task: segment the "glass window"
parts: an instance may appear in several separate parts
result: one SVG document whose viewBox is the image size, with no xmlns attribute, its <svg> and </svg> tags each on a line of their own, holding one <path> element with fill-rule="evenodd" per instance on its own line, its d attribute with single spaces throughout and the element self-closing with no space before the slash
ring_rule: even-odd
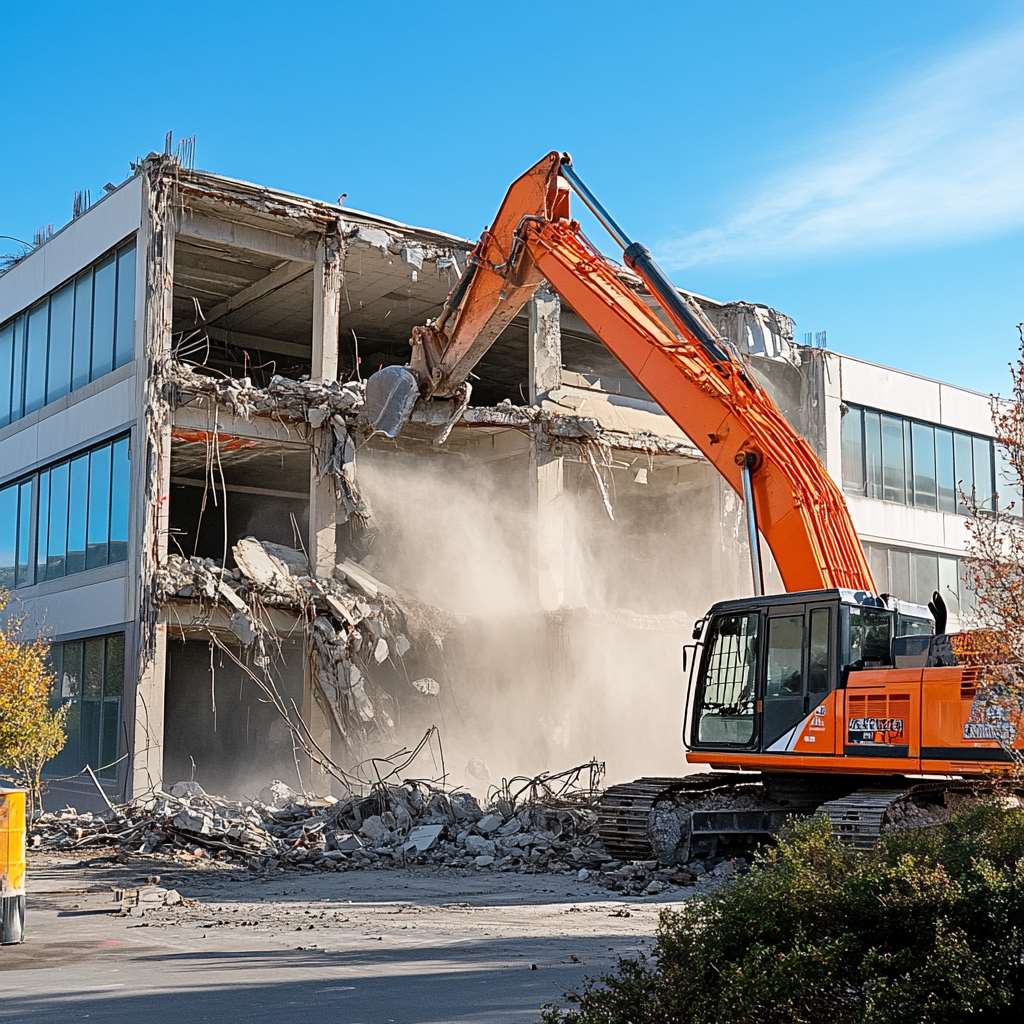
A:
<svg viewBox="0 0 1024 1024">
<path fill-rule="evenodd" d="M 47 549 L 49 535 L 48 531 L 49 511 L 49 496 L 50 476 L 49 471 L 43 471 L 38 478 L 39 502 L 38 508 L 35 581 L 43 581 L 46 577 Z"/>
<path fill-rule="evenodd" d="M 830 623 L 830 610 L 825 607 L 811 610 L 810 617 L 810 632 L 807 692 L 812 695 L 821 695 L 828 692 L 830 687 L 831 634 Z"/>
<path fill-rule="evenodd" d="M 15 586 L 31 584 L 33 580 L 32 549 L 32 503 L 33 481 L 27 480 L 19 485 L 17 560 L 15 578 Z"/>
<path fill-rule="evenodd" d="M 71 388 L 75 389 L 89 382 L 91 351 L 93 273 L 90 268 L 76 279 L 75 291 L 74 327 Z"/>
<path fill-rule="evenodd" d="M 26 357 L 24 414 L 26 414 L 42 406 L 45 400 L 47 352 L 48 314 L 48 303 L 44 301 L 29 312 L 28 319 Z"/>
<path fill-rule="evenodd" d="M 891 649 L 892 613 L 878 609 L 849 608 L 849 649 L 846 663 L 852 666 L 867 668 L 891 665 Z"/>
<path fill-rule="evenodd" d="M 49 534 L 46 569 L 46 579 L 57 578 L 65 575 L 66 568 L 69 465 L 65 462 L 51 469 L 49 473 L 50 482 L 49 491 Z M 41 494 L 40 501 L 40 516 L 42 516 L 42 503 L 43 499 Z"/>
<path fill-rule="evenodd" d="M 902 420 L 898 417 L 882 414 L 881 419 L 883 475 L 883 496 L 885 500 L 906 503 L 904 441 Z"/>
<path fill-rule="evenodd" d="M 930 636 L 934 634 L 934 622 L 930 619 L 926 619 L 900 614 L 898 617 L 897 636 Z"/>
<path fill-rule="evenodd" d="M 803 614 L 769 618 L 767 666 L 765 696 L 769 697 L 802 695 L 803 691 L 803 637 L 804 621 Z"/>
<path fill-rule="evenodd" d="M 912 426 L 913 480 L 914 504 L 918 506 L 933 509 L 937 508 L 935 465 L 935 440 L 933 427 L 915 422 Z"/>
<path fill-rule="evenodd" d="M 953 435 L 951 431 L 945 429 L 935 428 L 936 457 L 936 473 L 938 493 L 938 507 L 940 511 L 952 512 L 956 511 L 956 491 L 953 450 Z"/>
<path fill-rule="evenodd" d="M 97 768 L 103 763 L 99 760 L 100 748 L 104 665 L 104 639 L 100 637 L 87 639 L 84 643 L 84 669 L 82 699 L 82 721 L 81 736 L 82 752 L 85 762 Z"/>
<path fill-rule="evenodd" d="M 49 663 L 55 674 L 54 702 L 66 705 L 68 712 L 66 722 L 66 741 L 63 751 L 46 766 L 49 773 L 62 774 L 80 771 L 87 763 L 106 780 L 117 776 L 117 761 L 121 745 L 121 704 L 124 682 L 124 634 L 113 634 L 52 645 Z"/>
<path fill-rule="evenodd" d="M 866 481 L 866 493 L 868 497 L 880 499 L 883 497 L 880 417 L 878 413 L 865 410 L 864 415 L 865 457 Z"/>
<path fill-rule="evenodd" d="M 932 598 L 933 593 L 938 589 L 938 561 L 936 555 L 929 553 L 916 551 L 911 553 L 911 565 L 912 581 L 911 600 L 917 603 L 927 605 Z"/>
<path fill-rule="evenodd" d="M 109 559 L 111 563 L 127 560 L 128 532 L 128 521 L 130 497 L 130 477 L 129 440 L 125 436 L 114 443 L 112 451 L 112 469 Z"/>
<path fill-rule="evenodd" d="M 70 773 L 81 769 L 85 760 L 82 756 L 80 743 L 81 723 L 81 700 L 83 669 L 83 641 L 72 641 L 57 645 L 61 650 L 61 673 L 58 680 L 58 694 L 60 701 L 69 708 L 65 724 L 66 743 L 58 758 L 51 762 L 51 768 Z"/>
<path fill-rule="evenodd" d="M 135 279 L 135 245 L 131 244 L 120 251 L 117 256 L 117 288 L 116 311 L 115 366 L 120 366 L 130 361 L 134 354 Z"/>
<path fill-rule="evenodd" d="M 113 365 L 116 266 L 113 255 L 95 266 L 94 279 L 92 340 L 92 354 L 90 378 L 94 380 L 110 371 Z"/>
<path fill-rule="evenodd" d="M 991 441 L 985 438 L 973 437 L 974 479 L 975 500 L 979 508 L 989 510 L 994 509 L 995 487 L 993 473 L 993 445 Z"/>
<path fill-rule="evenodd" d="M 998 508 L 1000 512 L 1020 517 L 1022 515 L 1021 484 L 1018 473 L 1014 468 L 1007 449 L 1003 445 L 995 444 L 996 478 L 996 488 L 998 500 Z"/>
<path fill-rule="evenodd" d="M 14 322 L 14 336 L 11 415 L 12 420 L 19 418 L 24 414 L 24 353 L 25 331 L 25 316 L 18 316 Z"/>
<path fill-rule="evenodd" d="M 853 493 L 863 494 L 865 485 L 864 472 L 863 413 L 860 408 L 851 406 L 842 414 L 841 427 L 841 452 L 843 487 Z"/>
<path fill-rule="evenodd" d="M 865 549 L 872 575 L 879 593 L 890 593 L 887 551 L 885 547 L 875 544 L 864 544 Z"/>
<path fill-rule="evenodd" d="M 74 302 L 73 284 L 68 284 L 53 294 L 50 301 L 49 350 L 47 376 L 46 401 L 50 402 L 68 393 L 70 384 Z"/>
<path fill-rule="evenodd" d="M 960 606 L 959 594 L 958 559 L 954 557 L 938 555 L 939 592 L 947 606 L 948 610 L 953 614 L 959 614 Z"/>
<path fill-rule="evenodd" d="M 755 613 L 716 616 L 712 624 L 706 660 L 705 679 L 698 719 L 698 738 L 699 742 L 739 745 L 748 745 L 754 737 L 754 711 L 756 694 L 759 616 Z"/>
<path fill-rule="evenodd" d="M 14 337 L 14 323 L 12 322 L 0 329 L 0 427 L 6 425 L 10 420 L 11 395 L 12 391 L 12 368 Z"/>
<path fill-rule="evenodd" d="M 15 586 L 15 572 L 18 518 L 17 514 L 18 500 L 18 488 L 16 484 L 0 489 L 0 587 L 7 590 Z"/>
<path fill-rule="evenodd" d="M 109 550 L 109 521 L 110 501 L 111 451 L 109 446 L 104 446 L 90 452 L 90 474 L 87 529 L 87 544 L 86 567 L 91 568 L 108 564 Z"/>
<path fill-rule="evenodd" d="M 118 756 L 121 718 L 121 697 L 123 690 L 124 668 L 124 634 L 117 634 L 106 637 L 101 748 L 97 758 L 98 763 L 104 767 L 100 774 L 104 778 L 116 777 L 117 767 L 114 763 Z"/>
<path fill-rule="evenodd" d="M 974 612 L 976 605 L 976 594 L 973 588 L 970 570 L 970 563 L 968 559 L 960 559 L 959 564 L 959 587 L 961 616 L 968 616 Z"/>
<path fill-rule="evenodd" d="M 912 591 L 911 582 L 909 552 L 897 549 L 889 549 L 889 575 L 891 588 L 890 593 L 897 597 L 909 600 Z"/>
<path fill-rule="evenodd" d="M 956 512 L 965 515 L 969 513 L 969 501 L 972 497 L 974 484 L 973 461 L 973 447 L 970 435 L 954 432 L 954 467 L 957 493 L 956 498 Z"/>
<path fill-rule="evenodd" d="M 70 470 L 68 517 L 67 566 L 68 575 L 86 569 L 86 531 L 89 479 L 89 455 L 85 454 L 71 461 Z"/>
</svg>

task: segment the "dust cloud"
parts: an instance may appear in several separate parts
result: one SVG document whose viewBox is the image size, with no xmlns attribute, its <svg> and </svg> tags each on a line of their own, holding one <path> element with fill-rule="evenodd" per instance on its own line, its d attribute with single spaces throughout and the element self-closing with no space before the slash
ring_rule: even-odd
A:
<svg viewBox="0 0 1024 1024">
<path fill-rule="evenodd" d="M 445 644 L 442 689 L 433 712 L 441 733 L 452 780 L 469 784 L 562 769 L 594 757 L 607 763 L 609 783 L 643 775 L 672 775 L 686 772 L 681 736 L 686 681 L 680 653 L 694 622 L 713 600 L 739 593 L 733 567 L 744 554 L 735 536 L 723 546 L 723 524 L 739 518 L 724 508 L 718 477 L 709 467 L 695 463 L 661 473 L 625 468 L 607 471 L 616 519 L 609 522 L 589 467 L 566 459 L 564 490 L 538 514 L 530 491 L 531 470 L 526 454 L 489 462 L 449 450 L 434 452 L 377 449 L 360 457 L 359 485 L 372 504 L 379 533 L 363 565 L 398 590 L 464 617 L 464 623 Z M 430 721 L 402 721 L 403 741 L 411 741 Z M 537 583 L 538 562 L 549 578 L 545 608 Z"/>
</svg>

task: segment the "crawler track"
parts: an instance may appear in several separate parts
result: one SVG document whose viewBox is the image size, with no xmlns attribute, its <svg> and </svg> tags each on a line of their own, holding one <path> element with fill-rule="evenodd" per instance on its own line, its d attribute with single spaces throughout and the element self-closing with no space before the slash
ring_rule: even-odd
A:
<svg viewBox="0 0 1024 1024">
<path fill-rule="evenodd" d="M 740 784 L 750 784 L 748 779 L 734 781 L 710 772 L 684 777 L 645 777 L 632 782 L 609 787 L 604 793 L 598 805 L 598 832 L 608 852 L 619 860 L 647 860 L 655 857 L 649 834 L 649 823 L 651 810 L 657 801 L 683 792 L 703 795 L 736 788 Z"/>
</svg>

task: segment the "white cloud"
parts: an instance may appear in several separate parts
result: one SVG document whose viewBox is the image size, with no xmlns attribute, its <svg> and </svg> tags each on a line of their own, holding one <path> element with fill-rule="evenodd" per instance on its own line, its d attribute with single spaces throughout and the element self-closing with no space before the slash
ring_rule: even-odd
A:
<svg viewBox="0 0 1024 1024">
<path fill-rule="evenodd" d="M 818 148 L 828 156 L 806 163 L 763 185 L 745 197 L 722 223 L 658 245 L 659 256 L 670 269 L 751 259 L 797 257 L 850 249 L 979 237 L 1024 225 L 1024 80 L 1019 59 L 1024 50 L 1024 24 L 950 54 L 904 81 L 839 133 L 829 133 Z"/>
</svg>

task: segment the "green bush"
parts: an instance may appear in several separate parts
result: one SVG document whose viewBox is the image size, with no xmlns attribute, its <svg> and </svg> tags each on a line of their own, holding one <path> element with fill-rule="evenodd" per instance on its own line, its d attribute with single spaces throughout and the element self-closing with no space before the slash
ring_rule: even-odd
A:
<svg viewBox="0 0 1024 1024">
<path fill-rule="evenodd" d="M 985 805 L 964 813 L 943 826 L 889 835 L 873 854 L 853 853 L 831 835 L 827 821 L 818 818 L 797 823 L 788 837 L 758 855 L 750 871 L 726 889 L 663 913 L 652 958 L 621 962 L 615 972 L 570 996 L 570 1009 L 549 1008 L 542 1018 L 548 1024 L 729 1024 L 959 1024 L 966 1021 L 1020 1023 L 1024 1009 L 1024 811 Z"/>
</svg>

